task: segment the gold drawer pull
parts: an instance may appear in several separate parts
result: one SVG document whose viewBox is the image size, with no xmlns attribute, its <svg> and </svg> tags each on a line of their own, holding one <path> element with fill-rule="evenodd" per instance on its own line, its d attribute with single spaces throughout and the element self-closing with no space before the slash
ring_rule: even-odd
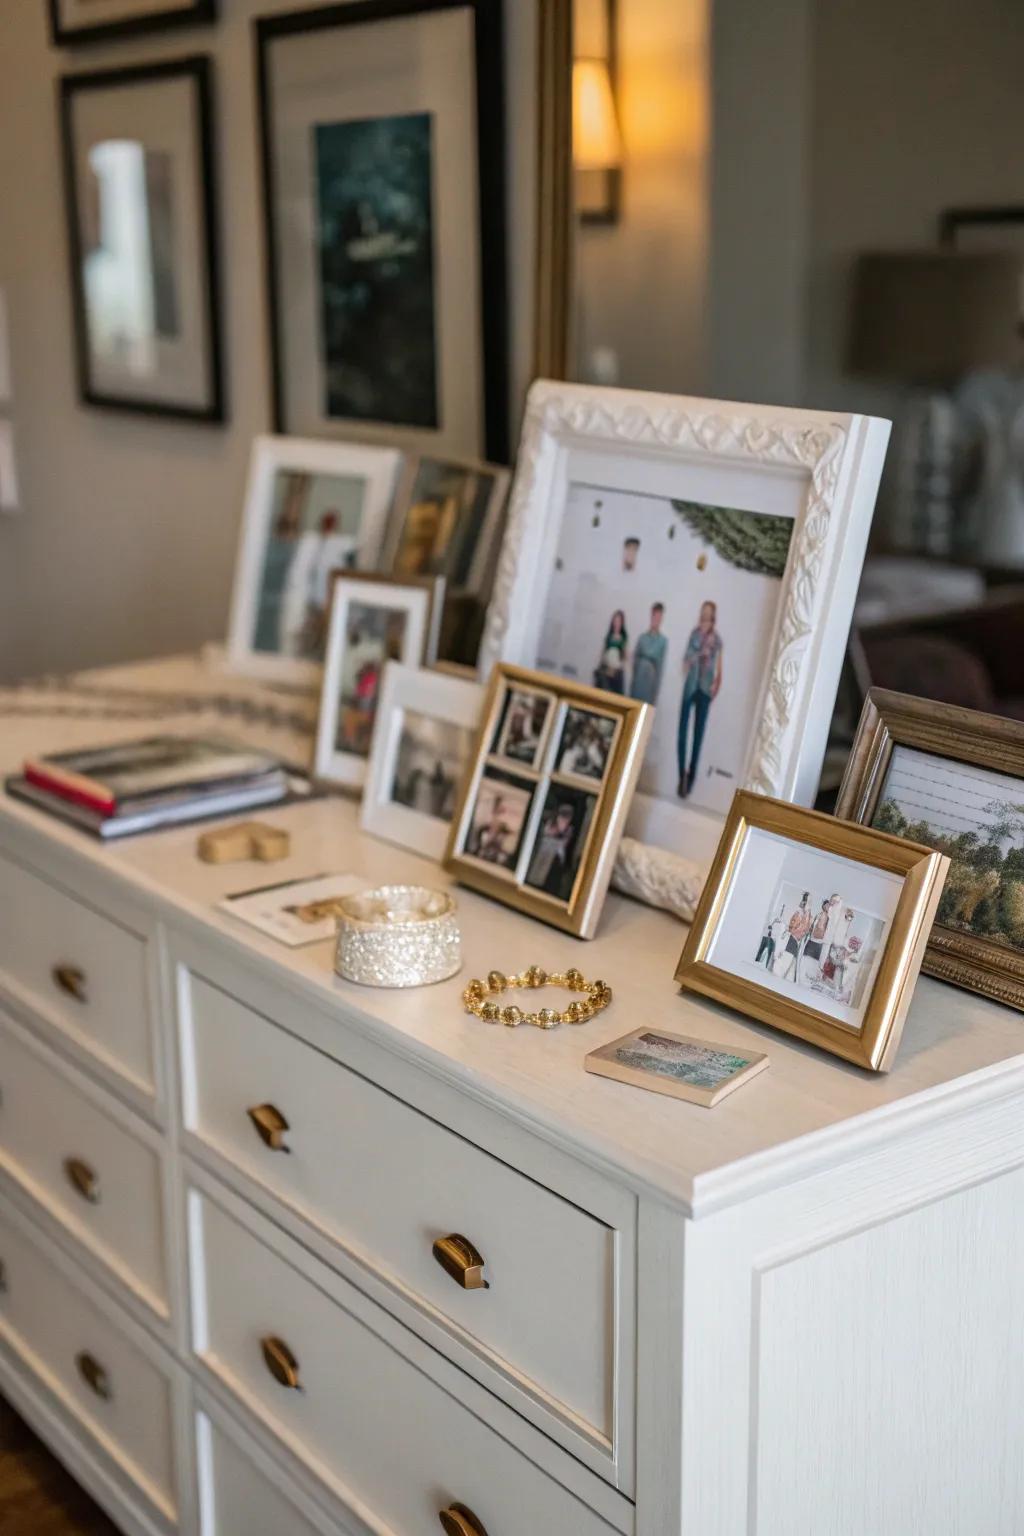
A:
<svg viewBox="0 0 1024 1536">
<path fill-rule="evenodd" d="M 284 1133 L 289 1130 L 289 1123 L 274 1105 L 267 1103 L 247 1109 L 247 1113 L 261 1139 L 271 1150 L 289 1153 L 292 1149 L 284 1143 Z"/>
<path fill-rule="evenodd" d="M 467 1506 L 457 1503 L 440 1512 L 439 1519 L 446 1536 L 488 1536 L 485 1527 Z"/>
<path fill-rule="evenodd" d="M 466 1289 L 489 1288 L 489 1283 L 484 1277 L 485 1260 L 472 1243 L 461 1234 L 451 1234 L 435 1241 L 432 1249 L 435 1259 L 460 1286 Z"/>
<path fill-rule="evenodd" d="M 100 1200 L 100 1187 L 98 1175 L 84 1160 L 74 1157 L 69 1157 L 64 1160 L 64 1171 L 69 1182 L 79 1195 L 90 1204 L 98 1204 Z"/>
<path fill-rule="evenodd" d="M 80 1375 L 96 1396 L 105 1401 L 110 1401 L 113 1395 L 111 1383 L 106 1369 L 86 1350 L 76 1356 L 75 1362 Z"/>
<path fill-rule="evenodd" d="M 273 1336 L 267 1336 L 260 1341 L 263 1358 L 269 1372 L 279 1384 L 289 1389 L 301 1390 L 299 1378 L 299 1365 L 293 1353 L 281 1339 Z"/>
<path fill-rule="evenodd" d="M 75 965 L 67 964 L 58 964 L 53 967 L 51 973 L 53 981 L 59 989 L 79 1002 L 84 1004 L 88 1001 L 86 977 L 84 971 Z"/>
</svg>

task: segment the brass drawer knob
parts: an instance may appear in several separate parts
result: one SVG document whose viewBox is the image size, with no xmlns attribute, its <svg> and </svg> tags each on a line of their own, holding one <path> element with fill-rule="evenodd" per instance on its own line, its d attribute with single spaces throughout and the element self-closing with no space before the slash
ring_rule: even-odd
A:
<svg viewBox="0 0 1024 1536">
<path fill-rule="evenodd" d="M 284 1135 L 289 1129 L 289 1123 L 274 1105 L 267 1103 L 247 1109 L 247 1114 L 264 1144 L 274 1151 L 289 1153 L 291 1149 L 284 1141 Z"/>
<path fill-rule="evenodd" d="M 100 1200 L 100 1185 L 98 1175 L 84 1160 L 74 1157 L 69 1157 L 64 1160 L 63 1168 L 68 1181 L 79 1195 L 90 1204 L 98 1204 Z"/>
<path fill-rule="evenodd" d="M 484 1526 L 468 1507 L 456 1502 L 439 1513 L 440 1524 L 447 1536 L 488 1536 Z"/>
<path fill-rule="evenodd" d="M 260 1341 L 264 1361 L 269 1372 L 279 1384 L 288 1389 L 301 1390 L 298 1361 L 283 1340 L 273 1336 L 266 1336 Z"/>
<path fill-rule="evenodd" d="M 435 1241 L 432 1249 L 433 1255 L 442 1268 L 464 1289 L 474 1289 L 489 1288 L 489 1283 L 484 1277 L 485 1260 L 471 1242 L 461 1234 L 451 1234 Z"/>
<path fill-rule="evenodd" d="M 96 1396 L 105 1401 L 111 1400 L 113 1393 L 108 1373 L 92 1354 L 84 1350 L 76 1356 L 75 1363 L 81 1377 Z"/>
<path fill-rule="evenodd" d="M 88 1001 L 86 977 L 84 972 L 80 967 L 70 964 L 58 964 L 53 967 L 51 972 L 52 978 L 57 988 L 77 1001 L 84 1004 Z"/>
</svg>

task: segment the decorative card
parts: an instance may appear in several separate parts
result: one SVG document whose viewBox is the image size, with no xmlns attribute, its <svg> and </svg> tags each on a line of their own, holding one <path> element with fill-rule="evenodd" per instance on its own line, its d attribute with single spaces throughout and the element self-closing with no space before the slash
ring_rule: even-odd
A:
<svg viewBox="0 0 1024 1536">
<path fill-rule="evenodd" d="M 768 1057 L 763 1053 L 745 1051 L 645 1026 L 590 1053 L 585 1060 L 586 1071 L 712 1108 L 736 1089 L 768 1067 Z"/>
</svg>

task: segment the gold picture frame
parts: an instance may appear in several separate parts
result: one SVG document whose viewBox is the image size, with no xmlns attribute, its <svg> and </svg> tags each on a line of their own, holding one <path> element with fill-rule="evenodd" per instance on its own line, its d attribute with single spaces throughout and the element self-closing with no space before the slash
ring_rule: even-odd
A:
<svg viewBox="0 0 1024 1536">
<path fill-rule="evenodd" d="M 855 740 L 839 793 L 836 814 L 863 825 L 873 825 L 896 749 L 901 747 L 942 759 L 944 763 L 985 769 L 994 774 L 1021 780 L 1021 801 L 1024 797 L 1024 722 L 886 690 L 872 689 L 866 696 Z M 1016 952 L 1005 943 L 937 919 L 932 926 L 922 968 L 927 973 L 1024 1011 L 1024 951 Z M 951 888 L 957 876 L 957 862 L 954 854 Z"/>
<path fill-rule="evenodd" d="M 591 938 L 597 928 L 616 853 L 653 720 L 653 708 L 639 701 L 526 668 L 499 663 L 492 671 L 472 760 L 461 788 L 444 859 L 445 866 L 462 883 L 582 938 Z"/>
<path fill-rule="evenodd" d="M 736 794 L 676 972 L 680 984 L 872 1071 L 887 1071 L 895 1054 L 950 859 L 921 844 L 742 790 Z M 769 856 L 779 841 L 837 860 L 834 875 L 825 863 L 814 877 L 818 892 L 850 881 L 852 865 L 866 866 L 884 880 L 895 875 L 903 882 L 888 918 L 866 917 L 877 928 L 858 982 L 866 988 L 863 1004 L 850 1005 L 824 975 L 836 949 L 841 950 L 840 968 L 848 952 L 844 946 L 830 945 L 821 983 L 808 981 L 804 965 L 811 925 L 806 926 L 793 951 L 792 985 L 771 965 L 776 941 L 772 939 L 762 981 L 742 971 L 760 973 L 760 960 L 731 968 L 714 962 L 723 936 L 735 948 L 733 892 L 755 833 L 768 834 L 764 846 Z M 783 886 L 794 891 L 807 884 L 799 907 L 811 918 L 815 904 L 808 902 L 812 880 L 801 870 L 797 879 L 781 861 L 772 874 L 770 856 L 762 888 L 773 892 L 757 909 L 769 917 L 762 943 L 768 942 L 772 914 Z M 779 959 L 789 950 L 798 913 L 794 905 L 787 927 L 781 905 L 778 919 L 788 939 Z M 757 865 L 747 875 L 751 911 L 755 910 Z M 814 996 L 816 987 L 821 1007 L 800 1000 L 800 992 Z M 823 938 L 818 941 L 814 965 L 822 953 Z M 749 928 L 742 939 L 751 955 Z M 830 901 L 821 900 L 822 922 Z M 846 917 L 860 917 L 847 906 Z"/>
</svg>

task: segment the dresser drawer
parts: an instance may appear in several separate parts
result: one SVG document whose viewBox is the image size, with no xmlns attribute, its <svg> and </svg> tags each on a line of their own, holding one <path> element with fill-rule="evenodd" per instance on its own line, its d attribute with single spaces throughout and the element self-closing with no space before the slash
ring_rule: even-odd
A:
<svg viewBox="0 0 1024 1536">
<path fill-rule="evenodd" d="M 228 1431 L 218 1417 L 199 1412 L 196 1423 L 201 1515 L 199 1536 L 350 1536 L 350 1529 L 311 1509 L 310 1501 L 275 1470 L 273 1480 L 267 1473 L 267 1462 L 254 1446 L 250 1454 L 239 1446 L 240 1431 Z"/>
<path fill-rule="evenodd" d="M 59 1267 L 68 1264 L 0 1201 L 0 1261 L 3 1283 L 0 1289 L 0 1341 L 65 1407 L 169 1523 L 175 1521 L 175 1486 L 173 1384 L 158 1346 L 150 1341 L 144 1349 L 138 1339 L 142 1331 L 114 1321 L 111 1304 L 101 1305 L 65 1278 Z"/>
<path fill-rule="evenodd" d="M 157 1313 L 167 1315 L 161 1157 L 147 1128 L 0 1012 L 0 1167 Z"/>
<path fill-rule="evenodd" d="M 99 914 L 16 863 L 4 859 L 0 863 L 0 983 L 14 998 L 26 1001 L 81 1046 L 148 1095 L 154 1094 L 154 1075 L 147 995 L 145 940 L 118 923 Z"/>
<path fill-rule="evenodd" d="M 616 1233 L 612 1228 L 317 1051 L 194 975 L 186 1015 L 186 1124 L 211 1148 L 407 1292 L 511 1377 L 527 1378 L 544 1402 L 568 1413 L 610 1447 L 613 1441 L 616 1350 Z M 434 1257 L 433 1244 L 453 1234 L 468 1239 L 482 1257 L 485 1287 L 466 1289 Z M 247 1111 L 270 1103 L 289 1124 L 280 1136 L 289 1153 L 265 1145 Z"/>
<path fill-rule="evenodd" d="M 274 1251 L 206 1195 L 192 1190 L 190 1217 L 196 1352 L 214 1374 L 301 1460 L 348 1502 L 371 1513 L 375 1522 L 404 1536 L 438 1536 L 440 1511 L 457 1502 L 472 1508 L 490 1536 L 572 1532 L 574 1536 L 610 1536 L 614 1528 L 401 1353 L 392 1340 L 395 1332 L 416 1341 L 371 1301 L 279 1235 Z"/>
</svg>

